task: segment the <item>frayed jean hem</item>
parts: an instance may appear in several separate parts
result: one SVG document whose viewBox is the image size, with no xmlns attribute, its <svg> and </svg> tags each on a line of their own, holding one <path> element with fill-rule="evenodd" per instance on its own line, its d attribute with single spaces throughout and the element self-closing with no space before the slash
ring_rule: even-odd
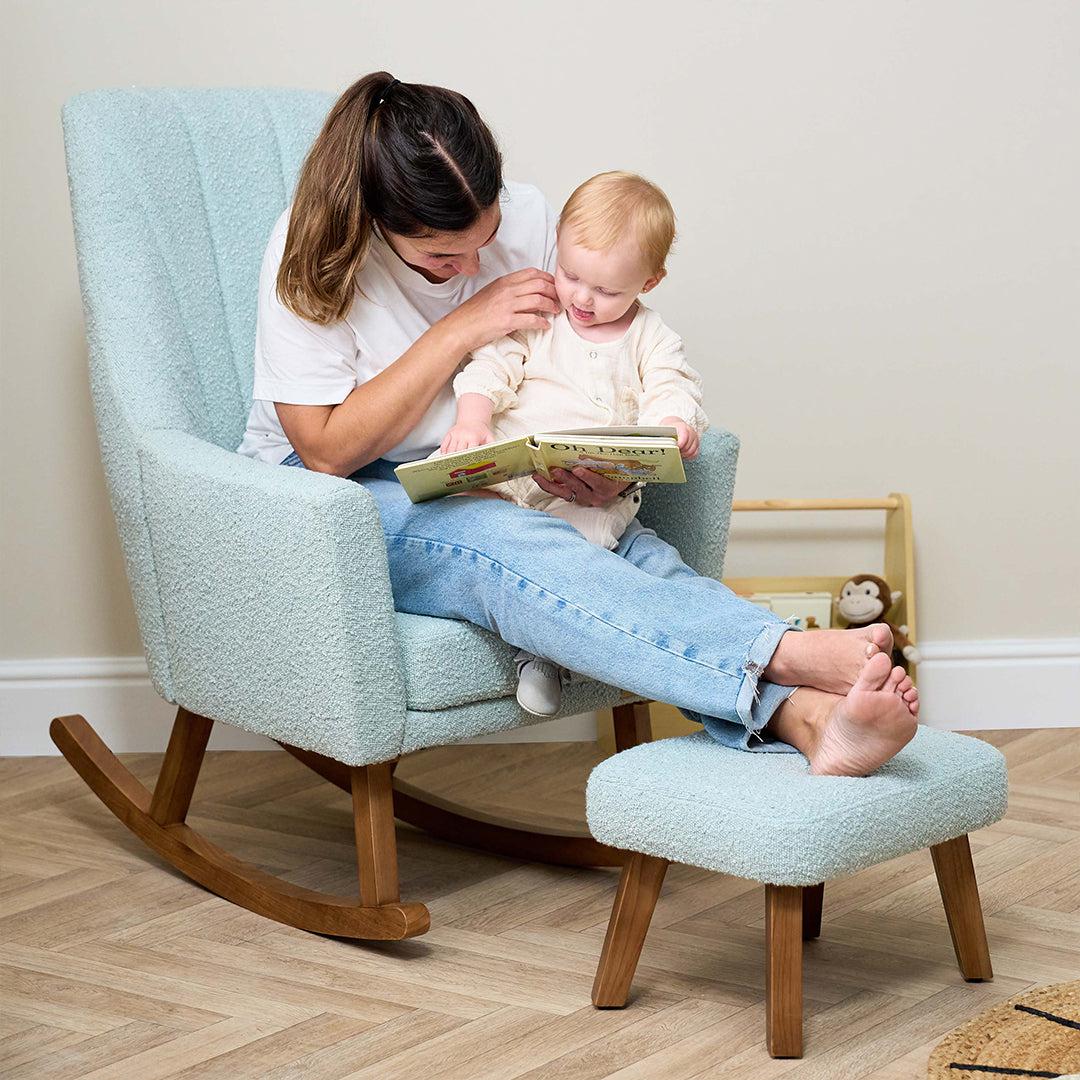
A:
<svg viewBox="0 0 1080 1080">
<path fill-rule="evenodd" d="M 762 719 L 761 710 L 755 708 L 760 698 L 759 683 L 783 635 L 796 629 L 789 624 L 778 620 L 765 624 L 750 646 L 743 662 L 743 677 L 736 703 L 736 711 L 739 718 L 750 732 L 757 733 L 766 724 L 771 713 Z"/>
<path fill-rule="evenodd" d="M 679 710 L 689 719 L 701 724 L 712 738 L 722 745 L 735 749 L 764 752 L 798 752 L 796 748 L 775 738 L 765 729 L 777 709 L 789 698 L 796 688 L 774 684 L 761 678 L 785 632 L 801 632 L 788 623 L 777 621 L 766 624 L 749 647 L 743 665 L 743 677 L 736 703 L 736 712 L 742 724 L 684 709 Z"/>
<path fill-rule="evenodd" d="M 726 747 L 751 752 L 793 753 L 798 752 L 796 748 L 775 738 L 767 729 L 767 724 L 781 704 L 789 698 L 796 688 L 761 681 L 753 712 L 754 727 L 680 708 L 681 713 L 693 722 L 701 724 L 713 740 Z"/>
</svg>

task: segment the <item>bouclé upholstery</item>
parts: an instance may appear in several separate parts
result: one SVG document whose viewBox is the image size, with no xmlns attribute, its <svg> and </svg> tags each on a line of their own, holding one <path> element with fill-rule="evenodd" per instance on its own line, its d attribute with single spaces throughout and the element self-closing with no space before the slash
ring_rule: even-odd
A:
<svg viewBox="0 0 1080 1080">
<path fill-rule="evenodd" d="M 289 201 L 305 154 L 334 98 L 329 94 L 277 89 L 159 89 L 95 90 L 65 104 L 63 121 L 94 404 L 106 475 L 151 678 L 161 696 L 192 711 L 358 765 L 390 759 L 405 751 L 538 722 L 515 704 L 513 650 L 490 633 L 468 624 L 393 612 L 379 512 L 362 486 L 338 478 L 256 462 L 235 454 L 250 409 L 258 275 L 270 229 Z M 721 576 L 738 444 L 727 432 L 709 432 L 685 487 L 647 491 L 640 517 L 676 546 L 700 573 Z M 567 690 L 564 715 L 626 701 L 620 690 L 577 677 Z"/>
</svg>

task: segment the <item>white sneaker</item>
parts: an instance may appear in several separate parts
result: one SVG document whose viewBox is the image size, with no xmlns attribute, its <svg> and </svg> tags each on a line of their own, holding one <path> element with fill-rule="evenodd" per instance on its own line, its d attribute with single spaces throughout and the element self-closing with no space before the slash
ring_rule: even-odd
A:
<svg viewBox="0 0 1080 1080">
<path fill-rule="evenodd" d="M 562 699 L 562 683 L 566 675 L 565 670 L 548 660 L 537 657 L 523 650 L 519 650 L 515 657 L 518 674 L 516 699 L 521 708 L 534 715 L 553 716 L 560 711 Z"/>
</svg>

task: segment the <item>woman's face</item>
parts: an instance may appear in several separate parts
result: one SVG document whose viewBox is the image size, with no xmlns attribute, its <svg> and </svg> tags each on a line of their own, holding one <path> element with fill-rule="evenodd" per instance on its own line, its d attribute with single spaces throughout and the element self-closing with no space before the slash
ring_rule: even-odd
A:
<svg viewBox="0 0 1080 1080">
<path fill-rule="evenodd" d="M 501 209 L 497 202 L 482 212 L 473 226 L 465 231 L 436 233 L 426 236 L 406 237 L 383 229 L 383 234 L 397 255 L 407 264 L 433 283 L 444 282 L 459 274 L 474 276 L 480 269 L 479 251 L 495 239 L 501 220 Z"/>
</svg>

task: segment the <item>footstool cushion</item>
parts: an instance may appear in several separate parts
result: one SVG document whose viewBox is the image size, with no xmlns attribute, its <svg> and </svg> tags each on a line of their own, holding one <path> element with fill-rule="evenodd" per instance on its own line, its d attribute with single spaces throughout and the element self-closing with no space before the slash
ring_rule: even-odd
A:
<svg viewBox="0 0 1080 1080">
<path fill-rule="evenodd" d="M 592 771 L 587 788 L 587 820 L 595 839 L 612 846 L 775 885 L 809 886 L 966 834 L 1000 819 L 1007 809 L 1007 778 L 1004 758 L 996 748 L 975 738 L 921 726 L 911 743 L 872 776 L 861 778 L 811 776 L 803 755 L 754 753 L 724 748 L 704 732 L 640 745 L 605 760 Z"/>
</svg>

